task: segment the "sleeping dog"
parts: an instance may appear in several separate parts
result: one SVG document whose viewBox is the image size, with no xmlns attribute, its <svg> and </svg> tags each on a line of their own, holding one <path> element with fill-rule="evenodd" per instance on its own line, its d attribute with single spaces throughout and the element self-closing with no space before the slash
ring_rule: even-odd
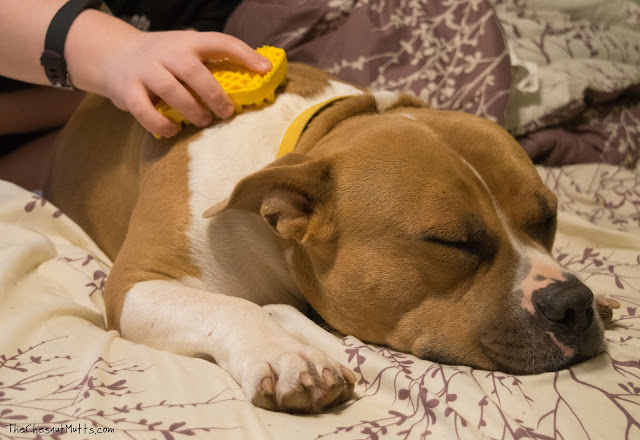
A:
<svg viewBox="0 0 640 440">
<path fill-rule="evenodd" d="M 154 140 L 132 117 L 101 97 L 88 97 L 62 133 L 45 195 L 81 226 L 114 261 L 105 289 L 108 326 L 129 340 L 184 355 L 210 357 L 235 378 L 255 406 L 292 412 L 317 412 L 350 399 L 356 378 L 348 368 L 291 336 L 260 306 L 274 303 L 289 304 L 302 309 L 309 303 L 329 325 L 343 333 L 439 362 L 525 375 L 559 369 L 598 354 L 603 350 L 603 324 L 598 312 L 606 314 L 615 304 L 595 298 L 591 291 L 550 256 L 556 225 L 556 198 L 543 184 L 531 162 L 513 138 L 496 124 L 465 113 L 433 110 L 415 98 L 389 92 L 371 92 L 334 80 L 318 70 L 295 64 L 290 67 L 287 83 L 275 103 L 261 110 L 247 111 L 205 129 L 189 127 L 172 139 Z M 310 121 L 303 121 L 301 135 L 292 139 L 284 134 L 299 114 L 319 103 Z M 295 148 L 276 160 L 283 136 Z"/>
</svg>

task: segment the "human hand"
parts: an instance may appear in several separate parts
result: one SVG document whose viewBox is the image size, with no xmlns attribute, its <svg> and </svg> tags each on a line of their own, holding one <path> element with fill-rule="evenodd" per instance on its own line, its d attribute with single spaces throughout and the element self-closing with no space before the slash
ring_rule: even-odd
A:
<svg viewBox="0 0 640 440">
<path fill-rule="evenodd" d="M 113 42 L 97 53 L 85 54 L 83 65 L 69 63 L 69 71 L 76 87 L 109 97 L 117 107 L 130 112 L 149 132 L 168 137 L 175 135 L 178 131 L 177 125 L 159 113 L 153 105 L 153 100 L 160 98 L 197 126 L 208 126 L 212 121 L 212 112 L 223 118 L 231 116 L 234 110 L 232 102 L 202 62 L 227 58 L 261 74 L 268 72 L 272 64 L 244 43 L 234 37 L 220 33 L 190 31 L 142 32 L 132 27 L 119 33 Z M 191 94 L 185 85 L 191 88 L 207 106 L 205 107 Z M 76 82 L 76 73 L 81 80 Z"/>
</svg>

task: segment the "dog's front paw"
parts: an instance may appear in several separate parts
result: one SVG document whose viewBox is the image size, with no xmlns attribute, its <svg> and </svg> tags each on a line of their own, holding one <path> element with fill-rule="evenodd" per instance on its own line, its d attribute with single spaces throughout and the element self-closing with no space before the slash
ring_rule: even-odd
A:
<svg viewBox="0 0 640 440">
<path fill-rule="evenodd" d="M 346 401 L 351 397 L 356 379 L 355 375 L 349 369 L 330 359 L 319 350 L 297 343 L 291 348 L 271 347 L 262 351 L 261 355 L 253 359 L 245 359 L 245 367 L 241 381 L 244 390 L 254 405 L 268 410 L 304 413 L 316 413 Z"/>
</svg>

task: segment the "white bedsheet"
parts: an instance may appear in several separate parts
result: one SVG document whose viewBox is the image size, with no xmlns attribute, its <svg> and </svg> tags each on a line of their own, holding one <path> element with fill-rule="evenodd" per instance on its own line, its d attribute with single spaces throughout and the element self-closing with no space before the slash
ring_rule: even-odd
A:
<svg viewBox="0 0 640 440">
<path fill-rule="evenodd" d="M 532 376 L 515 376 L 463 367 L 444 366 L 364 343 L 352 337 L 340 338 L 328 333 L 294 309 L 283 306 L 270 306 L 271 313 L 285 328 L 351 367 L 359 378 L 355 399 L 325 414 L 309 416 L 281 414 L 253 408 L 232 378 L 214 364 L 136 345 L 104 330 L 102 292 L 111 262 L 79 228 L 44 199 L 5 182 L 0 182 L 0 439 L 38 438 L 35 432 L 16 432 L 16 428 L 74 427 L 60 439 L 90 438 L 103 439 L 408 439 L 419 438 L 450 439 L 489 438 L 640 439 L 640 172 L 607 165 L 581 165 L 552 169 L 539 168 L 540 175 L 560 197 L 559 231 L 553 253 L 563 266 L 579 274 L 593 290 L 618 300 L 623 306 L 614 312 L 614 324 L 606 332 L 608 353 L 563 371 Z M 40 439 L 58 438 L 41 430 Z M 97 432 L 102 428 L 115 429 L 111 432 Z"/>
</svg>

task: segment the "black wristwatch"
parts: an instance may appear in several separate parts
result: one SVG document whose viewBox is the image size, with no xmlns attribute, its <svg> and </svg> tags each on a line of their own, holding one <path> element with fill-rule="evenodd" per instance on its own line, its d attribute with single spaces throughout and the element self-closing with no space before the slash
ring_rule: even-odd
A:
<svg viewBox="0 0 640 440">
<path fill-rule="evenodd" d="M 47 77 L 53 86 L 64 89 L 73 90 L 74 88 L 67 70 L 64 55 L 64 48 L 68 32 L 75 18 L 83 11 L 88 8 L 100 8 L 103 0 L 70 0 L 62 6 L 54 16 L 48 28 L 45 39 L 44 50 L 41 56 L 40 61 L 45 71 Z"/>
</svg>

